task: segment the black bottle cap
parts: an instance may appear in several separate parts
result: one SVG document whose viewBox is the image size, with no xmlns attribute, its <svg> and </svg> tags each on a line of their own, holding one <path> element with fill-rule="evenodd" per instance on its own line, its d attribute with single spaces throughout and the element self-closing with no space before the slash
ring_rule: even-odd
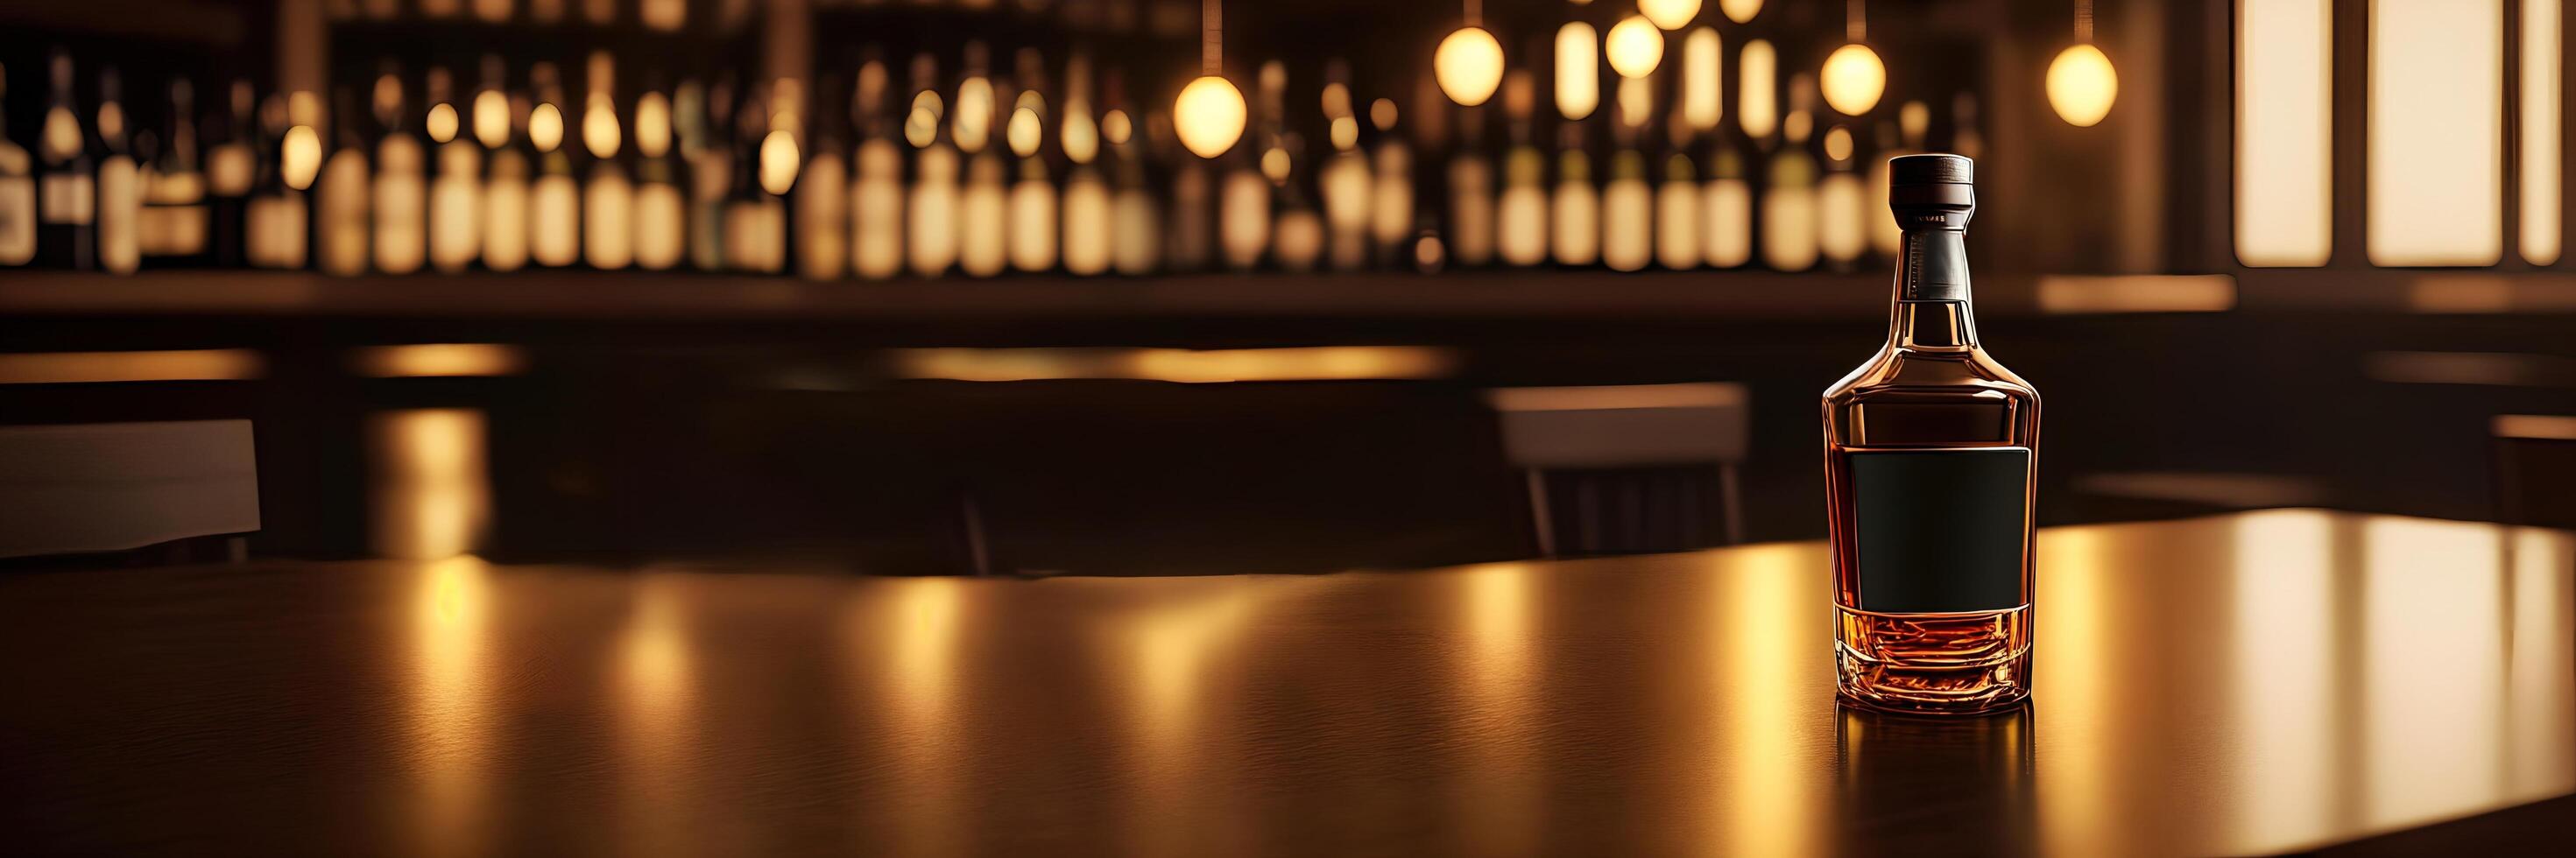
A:
<svg viewBox="0 0 2576 858">
<path fill-rule="evenodd" d="M 1892 187 L 1927 185 L 1973 185 L 1973 161 L 1967 157 L 1947 154 L 1921 154 L 1896 157 L 1890 160 L 1890 182 Z"/>
</svg>

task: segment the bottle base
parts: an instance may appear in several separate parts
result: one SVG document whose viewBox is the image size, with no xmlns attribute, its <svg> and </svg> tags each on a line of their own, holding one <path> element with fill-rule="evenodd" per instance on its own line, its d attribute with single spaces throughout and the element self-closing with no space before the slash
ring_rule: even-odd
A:
<svg viewBox="0 0 2576 858">
<path fill-rule="evenodd" d="M 1836 643 L 1837 697 L 1848 705 L 1878 711 L 1909 714 L 1976 715 L 2014 708 L 2026 703 L 2030 693 L 2029 613 L 2026 606 L 2010 610 L 1960 614 L 1892 615 L 1838 608 L 1842 637 Z"/>
</svg>

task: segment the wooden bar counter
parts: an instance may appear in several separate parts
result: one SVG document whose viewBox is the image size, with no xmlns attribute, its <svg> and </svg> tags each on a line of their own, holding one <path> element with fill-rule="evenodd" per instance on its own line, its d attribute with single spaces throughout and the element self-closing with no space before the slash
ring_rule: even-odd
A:
<svg viewBox="0 0 2576 858">
<path fill-rule="evenodd" d="M 624 569 L 487 565 L 484 561 L 305 563 L 11 574 L 1 578 L 0 841 L 10 853 L 1143 855 L 1788 855 L 1826 853 L 2246 854 L 2333 846 L 2363 854 L 2564 843 L 2576 804 L 2576 538 L 2558 531 L 2284 509 L 2175 522 L 2052 529 L 2041 535 L 2036 698 L 2028 711 L 1976 720 L 1924 720 L 1839 711 L 1833 702 L 1826 558 L 1819 543 L 1769 544 L 1692 554 L 1295 577 L 903 579 L 701 567 Z"/>
</svg>

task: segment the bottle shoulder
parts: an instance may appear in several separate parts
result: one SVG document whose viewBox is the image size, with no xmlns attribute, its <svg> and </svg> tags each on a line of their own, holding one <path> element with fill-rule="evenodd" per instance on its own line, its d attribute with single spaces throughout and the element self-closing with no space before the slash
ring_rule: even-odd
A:
<svg viewBox="0 0 2576 858">
<path fill-rule="evenodd" d="M 1952 351 L 1932 351 L 1890 346 L 1825 390 L 1822 397 L 1829 402 L 1846 402 L 1877 398 L 1970 398 L 1977 399 L 2000 398 L 2037 404 L 2040 398 L 2037 389 L 1980 348 Z"/>
</svg>

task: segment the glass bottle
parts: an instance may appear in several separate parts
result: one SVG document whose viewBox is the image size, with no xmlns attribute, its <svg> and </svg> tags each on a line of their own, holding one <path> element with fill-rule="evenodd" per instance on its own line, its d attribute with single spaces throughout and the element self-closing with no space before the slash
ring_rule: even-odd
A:
<svg viewBox="0 0 2576 858">
<path fill-rule="evenodd" d="M 372 250 L 376 271 L 401 274 L 418 272 L 427 258 L 428 151 L 409 120 L 404 84 L 398 65 L 387 59 L 376 82 L 372 100 L 380 134 L 377 141 L 372 202 L 374 237 Z"/>
<path fill-rule="evenodd" d="M 67 51 L 56 49 L 50 58 L 51 93 L 38 140 L 42 164 L 38 177 L 38 250 L 40 264 L 52 268 L 83 270 L 96 268 L 96 186 L 90 157 L 77 111 L 73 60 Z"/>
<path fill-rule="evenodd" d="M 1978 345 L 1971 307 L 1963 232 L 1974 211 L 1971 161 L 1953 154 L 1900 157 L 1891 168 L 1890 206 L 1904 231 L 1888 340 L 1876 356 L 1826 391 L 1822 403 L 1835 593 L 1838 694 L 1847 703 L 1880 710 L 1968 715 L 2014 706 L 2031 692 L 2032 505 L 2040 399 L 2035 389 L 1994 360 Z"/>
<path fill-rule="evenodd" d="M 122 103 L 121 79 L 116 66 L 105 66 L 99 76 L 101 97 L 95 126 L 98 164 L 96 189 L 98 260 L 100 268 L 111 273 L 128 274 L 138 269 L 141 257 L 141 216 L 143 188 L 141 168 L 130 135 L 128 115 Z"/>
<path fill-rule="evenodd" d="M 155 266 L 184 267 L 200 266 L 208 262 L 210 222 L 206 177 L 201 162 L 192 82 L 181 76 L 170 81 L 164 126 L 167 136 L 146 174 L 143 203 L 149 241 L 143 250 Z"/>
<path fill-rule="evenodd" d="M 36 197 L 30 152 L 7 138 L 5 112 L 0 112 L 0 267 L 24 266 L 32 261 L 36 250 Z M 6 85 L 5 69 L 0 69 L 0 103 L 5 103 Z"/>
<path fill-rule="evenodd" d="M 636 100 L 633 122 L 636 164 L 634 260 L 639 267 L 649 270 L 667 270 L 681 263 L 688 243 L 685 195 L 686 163 L 673 155 L 675 101 L 656 83 L 649 82 L 644 93 Z"/>
</svg>

